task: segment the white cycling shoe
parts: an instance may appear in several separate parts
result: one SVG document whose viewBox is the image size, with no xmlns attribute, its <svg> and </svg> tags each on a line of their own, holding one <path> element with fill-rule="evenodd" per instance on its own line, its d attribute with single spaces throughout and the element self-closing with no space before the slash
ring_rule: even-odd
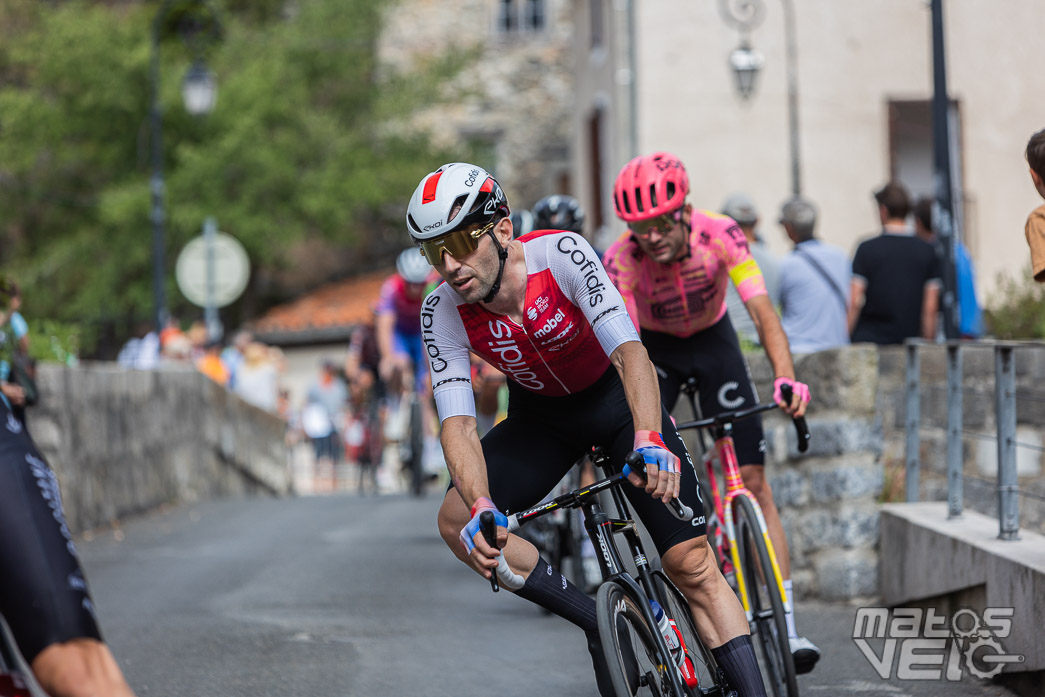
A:
<svg viewBox="0 0 1045 697">
<path fill-rule="evenodd" d="M 821 653 L 820 649 L 805 637 L 789 637 L 789 647 L 792 654 L 796 674 L 803 674 L 811 672 L 821 657 Z"/>
</svg>

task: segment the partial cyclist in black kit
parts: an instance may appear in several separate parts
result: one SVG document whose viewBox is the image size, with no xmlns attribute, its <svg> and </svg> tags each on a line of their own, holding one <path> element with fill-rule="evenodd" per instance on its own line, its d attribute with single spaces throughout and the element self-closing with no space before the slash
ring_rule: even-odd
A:
<svg viewBox="0 0 1045 697">
<path fill-rule="evenodd" d="M 0 613 L 5 617 L 19 649 L 43 689 L 52 697 L 134 697 L 133 693 L 99 631 L 95 611 L 63 512 L 57 477 L 42 457 L 5 397 L 0 397 L 0 532 Z"/>
</svg>

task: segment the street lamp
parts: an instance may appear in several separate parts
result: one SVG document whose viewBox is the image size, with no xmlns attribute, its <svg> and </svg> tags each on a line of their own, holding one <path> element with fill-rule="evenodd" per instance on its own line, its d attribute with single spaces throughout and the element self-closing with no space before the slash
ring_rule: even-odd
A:
<svg viewBox="0 0 1045 697">
<path fill-rule="evenodd" d="M 188 70 L 182 82 L 182 95 L 186 111 L 194 116 L 202 116 L 212 112 L 216 103 L 217 91 L 217 83 L 214 75 L 201 60 L 197 59 Z"/>
<path fill-rule="evenodd" d="M 747 100 L 753 93 L 757 76 L 764 63 L 764 56 L 759 52 L 751 48 L 746 40 L 742 40 L 741 45 L 730 54 L 729 62 L 734 72 L 736 87 L 738 92 L 742 99 Z"/>
<path fill-rule="evenodd" d="M 162 331 L 168 315 L 165 296 L 165 184 L 163 171 L 162 116 L 160 105 L 160 41 L 173 5 L 179 1 L 178 30 L 184 34 L 192 35 L 208 29 L 215 34 L 218 21 L 206 2 L 196 2 L 187 7 L 182 0 L 165 0 L 155 16 L 152 27 L 152 50 L 150 74 L 151 91 L 150 116 L 152 139 L 152 173 L 150 178 L 151 206 L 150 218 L 152 223 L 154 320 L 157 334 Z M 195 117 L 212 112 L 216 101 L 217 82 L 198 55 L 182 81 L 182 94 L 186 110 Z M 205 15 L 194 14 L 192 10 L 207 10 Z"/>
<path fill-rule="evenodd" d="M 734 73 L 738 94 L 746 101 L 753 93 L 756 76 L 765 62 L 762 54 L 751 48 L 746 36 L 763 20 L 764 6 L 761 0 L 720 0 L 720 9 L 724 20 L 738 28 L 741 33 L 741 45 L 730 54 L 729 62 Z M 794 23 L 794 10 L 792 0 L 781 0 L 784 11 L 789 124 L 792 178 L 792 195 L 801 196 L 798 113 L 797 60 Z"/>
</svg>

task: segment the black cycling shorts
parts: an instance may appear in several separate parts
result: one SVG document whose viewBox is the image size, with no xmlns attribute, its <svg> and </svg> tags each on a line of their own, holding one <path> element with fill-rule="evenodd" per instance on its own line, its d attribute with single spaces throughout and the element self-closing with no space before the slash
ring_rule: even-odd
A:
<svg viewBox="0 0 1045 697">
<path fill-rule="evenodd" d="M 566 474 L 574 463 L 593 445 L 604 447 L 612 462 L 623 468 L 624 459 L 634 446 L 634 426 L 622 384 L 615 368 L 611 367 L 596 383 L 582 392 L 562 397 L 538 396 L 508 379 L 509 397 L 507 417 L 481 439 L 486 464 L 491 498 L 500 510 L 509 514 L 521 511 L 540 502 Z M 670 450 L 683 461 L 680 499 L 693 509 L 695 516 L 692 522 L 678 521 L 662 502 L 628 483 L 623 488 L 636 515 L 641 519 L 661 555 L 678 543 L 705 535 L 706 526 L 692 463 L 684 445 L 665 411 L 662 415 L 664 441 Z"/>
<path fill-rule="evenodd" d="M 643 329 L 640 336 L 651 360 L 657 369 L 662 401 L 670 412 L 674 409 L 682 385 L 690 376 L 698 380 L 698 400 L 702 417 L 707 418 L 722 412 L 752 406 L 759 402 L 734 329 L 727 314 L 717 323 L 706 329 L 684 338 Z M 737 422 L 733 426 L 733 436 L 738 460 L 741 465 L 764 465 L 765 440 L 760 416 L 756 415 Z"/>
<path fill-rule="evenodd" d="M 31 663 L 42 650 L 52 644 L 79 638 L 101 639 L 92 603 L 63 512 L 57 479 L 18 420 L 12 414 L 8 407 L 0 399 L 0 612 L 6 620 L 25 659 Z"/>
</svg>

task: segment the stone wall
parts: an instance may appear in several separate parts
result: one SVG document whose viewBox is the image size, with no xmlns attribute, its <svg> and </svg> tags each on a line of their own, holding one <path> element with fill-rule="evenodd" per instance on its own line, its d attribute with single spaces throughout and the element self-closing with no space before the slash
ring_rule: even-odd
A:
<svg viewBox="0 0 1045 697">
<path fill-rule="evenodd" d="M 997 518 L 997 458 L 994 351 L 992 342 L 963 344 L 963 446 L 964 506 Z M 1016 457 L 1020 491 L 1026 493 L 1019 497 L 1021 527 L 1045 533 L 1045 480 L 1043 476 L 1043 427 L 1045 423 L 1045 345 L 1027 342 L 1015 350 L 1017 437 Z M 925 345 L 920 348 L 920 501 L 946 501 L 946 432 L 947 414 L 946 381 L 946 348 L 941 345 Z M 882 418 L 884 448 L 883 463 L 895 485 L 890 488 L 891 499 L 904 501 L 904 484 L 906 437 L 905 387 L 906 353 L 904 347 L 883 347 L 880 352 L 879 369 L 881 384 L 878 407 Z"/>
<path fill-rule="evenodd" d="M 72 531 L 82 530 L 161 505 L 229 495 L 283 494 L 290 492 L 290 479 L 283 437 L 285 426 L 280 418 L 251 406 L 215 384 L 189 366 L 172 366 L 150 371 L 129 370 L 112 363 L 94 363 L 73 367 L 46 363 L 39 366 L 40 403 L 29 411 L 28 427 L 40 451 L 56 472 L 61 484 L 66 514 Z"/>
<path fill-rule="evenodd" d="M 876 408 L 878 357 L 874 346 L 858 346 L 795 357 L 797 374 L 810 386 L 813 400 L 806 418 L 811 432 L 810 450 L 800 455 L 797 450 L 797 438 L 790 420 L 775 410 L 764 417 L 767 452 L 767 475 L 790 545 L 793 582 L 797 595 L 836 599 L 877 596 L 878 588 L 879 499 L 883 486 L 880 428 Z M 754 382 L 763 401 L 772 395 L 772 372 L 763 353 L 748 355 Z M 689 407 L 680 403 L 675 412 L 676 420 L 690 419 Z"/>
</svg>

